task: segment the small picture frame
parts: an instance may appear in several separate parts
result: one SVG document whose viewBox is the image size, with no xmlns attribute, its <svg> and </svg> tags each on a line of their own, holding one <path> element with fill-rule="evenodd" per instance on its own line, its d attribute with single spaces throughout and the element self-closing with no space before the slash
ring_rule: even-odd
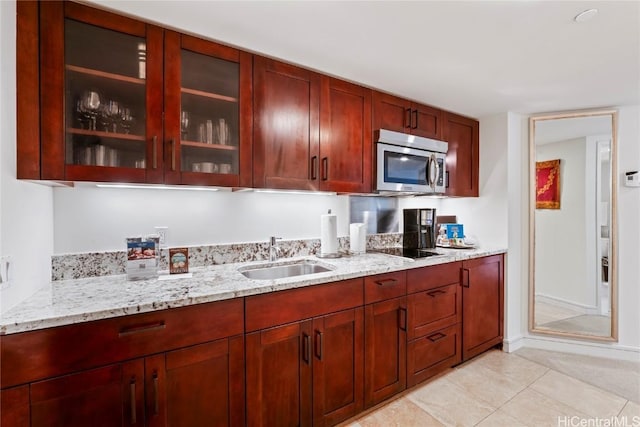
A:
<svg viewBox="0 0 640 427">
<path fill-rule="evenodd" d="M 183 274 L 189 272 L 189 259 L 188 248 L 169 248 L 169 274 Z"/>
</svg>

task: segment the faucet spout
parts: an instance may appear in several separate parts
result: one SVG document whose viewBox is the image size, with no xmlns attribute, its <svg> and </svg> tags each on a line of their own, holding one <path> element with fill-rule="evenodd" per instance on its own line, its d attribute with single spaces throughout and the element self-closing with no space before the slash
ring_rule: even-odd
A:
<svg viewBox="0 0 640 427">
<path fill-rule="evenodd" d="M 280 248 L 276 245 L 276 241 L 283 239 L 280 237 L 271 236 L 269 242 L 269 261 L 272 262 L 276 261 L 278 259 L 278 255 L 280 252 Z"/>
</svg>

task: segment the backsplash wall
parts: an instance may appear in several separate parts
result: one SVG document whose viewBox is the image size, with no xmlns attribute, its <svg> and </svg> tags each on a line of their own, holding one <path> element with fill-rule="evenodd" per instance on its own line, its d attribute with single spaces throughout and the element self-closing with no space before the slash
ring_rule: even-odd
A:
<svg viewBox="0 0 640 427">
<path fill-rule="evenodd" d="M 286 239 L 317 239 L 320 235 L 320 216 L 330 210 L 338 216 L 338 236 L 348 236 L 349 213 L 348 196 L 288 193 L 264 193 L 250 192 L 242 193 L 178 190 L 99 188 L 89 184 L 79 184 L 74 188 L 54 188 L 54 254 L 83 253 L 125 250 L 125 237 L 154 233 L 154 226 L 169 226 L 167 246 L 195 246 L 247 242 L 267 242 L 271 235 Z"/>
</svg>

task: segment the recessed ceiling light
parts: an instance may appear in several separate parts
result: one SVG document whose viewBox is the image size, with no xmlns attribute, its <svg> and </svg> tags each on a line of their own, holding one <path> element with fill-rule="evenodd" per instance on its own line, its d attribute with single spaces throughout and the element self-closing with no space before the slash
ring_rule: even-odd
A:
<svg viewBox="0 0 640 427">
<path fill-rule="evenodd" d="M 598 11 L 599 10 L 594 8 L 592 9 L 588 9 L 581 12 L 574 17 L 574 21 L 579 23 L 581 22 L 585 22 L 591 19 L 597 15 Z"/>
</svg>

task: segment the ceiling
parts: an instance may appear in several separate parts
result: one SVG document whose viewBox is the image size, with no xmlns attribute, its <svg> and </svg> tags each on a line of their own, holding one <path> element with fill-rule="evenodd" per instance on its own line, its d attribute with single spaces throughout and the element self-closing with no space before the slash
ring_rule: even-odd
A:
<svg viewBox="0 0 640 427">
<path fill-rule="evenodd" d="M 541 145 L 550 143 L 591 136 L 610 136 L 612 132 L 612 119 L 611 115 L 600 115 L 602 116 L 580 117 L 535 121 L 535 141 L 536 145 Z"/>
<path fill-rule="evenodd" d="M 104 7 L 117 10 L 171 27 L 301 65 L 425 103 L 477 118 L 504 112 L 533 113 L 640 104 L 640 1 L 346 1 L 164 1 L 90 0 Z M 580 11 L 596 7 L 600 12 L 588 22 L 577 23 L 572 20 Z"/>
</svg>

